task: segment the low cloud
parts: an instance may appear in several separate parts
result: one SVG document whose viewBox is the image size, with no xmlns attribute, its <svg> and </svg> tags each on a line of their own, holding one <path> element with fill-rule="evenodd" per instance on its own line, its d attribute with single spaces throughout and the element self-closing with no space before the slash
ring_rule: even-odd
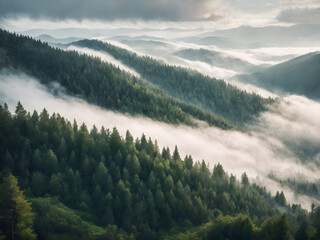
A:
<svg viewBox="0 0 320 240">
<path fill-rule="evenodd" d="M 284 22 L 291 23 L 310 24 L 320 24 L 320 7 L 318 8 L 288 8 L 280 12 L 277 16 L 277 20 Z"/>
<path fill-rule="evenodd" d="M 123 64 L 119 61 L 109 54 L 105 52 L 102 52 L 90 49 L 89 48 L 79 47 L 71 45 L 72 46 L 67 47 L 67 49 L 65 50 L 72 51 L 76 51 L 81 54 L 86 54 L 86 55 L 100 58 L 100 60 L 111 64 L 118 68 L 131 74 L 137 77 L 140 77 L 140 75 L 134 70 Z"/>
<path fill-rule="evenodd" d="M 87 19 L 112 20 L 119 19 L 136 19 L 153 20 L 155 19 L 169 21 L 183 21 L 206 20 L 218 20 L 221 16 L 217 14 L 213 5 L 215 1 L 205 0 L 118 0 L 109 0 L 105 1 L 101 0 L 93 0 L 89 1 L 83 0 L 71 0 L 67 1 L 63 0 L 50 1 L 36 0 L 27 0 L 23 1 L 19 0 L 12 0 L 8 1 L 0 1 L 0 16 L 5 17 L 14 17 L 18 15 L 24 15 L 36 19 L 42 18 L 57 19 L 74 19 L 78 20 Z"/>
<path fill-rule="evenodd" d="M 134 137 L 140 137 L 143 132 L 158 142 L 160 147 L 169 146 L 172 150 L 176 144 L 182 156 L 190 153 L 196 161 L 203 159 L 212 167 L 220 161 L 228 172 L 240 176 L 245 170 L 253 181 L 258 175 L 258 181 L 274 194 L 276 190 L 283 189 L 289 201 L 301 203 L 303 207 L 310 208 L 311 202 L 320 203 L 314 199 L 301 195 L 295 195 L 289 188 L 281 186 L 267 177 L 271 173 L 282 179 L 299 177 L 306 180 L 316 182 L 320 175 L 320 167 L 311 162 L 318 161 L 315 154 L 308 159 L 303 159 L 294 151 L 290 147 L 290 143 L 304 141 L 311 143 L 315 152 L 319 151 L 320 129 L 319 123 L 320 103 L 314 102 L 302 97 L 292 96 L 285 99 L 290 104 L 283 102 L 273 106 L 270 112 L 263 113 L 253 125 L 248 126 L 249 131 L 245 133 L 237 131 L 226 131 L 213 127 L 194 128 L 186 126 L 174 126 L 142 117 L 133 117 L 110 111 L 91 105 L 80 99 L 68 96 L 61 93 L 59 97 L 55 95 L 33 78 L 22 74 L 18 75 L 0 72 L 0 104 L 7 102 L 12 112 L 19 100 L 28 111 L 47 109 L 49 113 L 58 112 L 70 121 L 75 118 L 80 125 L 84 121 L 90 129 L 94 124 L 98 127 L 104 126 L 108 128 L 117 127 L 123 136 L 128 128 Z M 295 144 L 299 148 L 301 144 Z"/>
</svg>

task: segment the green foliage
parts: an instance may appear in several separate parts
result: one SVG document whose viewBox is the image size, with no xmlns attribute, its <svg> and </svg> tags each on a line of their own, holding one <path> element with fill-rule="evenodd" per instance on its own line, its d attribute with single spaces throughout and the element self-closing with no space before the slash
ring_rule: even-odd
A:
<svg viewBox="0 0 320 240">
<path fill-rule="evenodd" d="M 281 206 L 286 206 L 286 200 L 283 192 L 282 190 L 280 194 L 277 190 L 277 192 L 275 197 L 275 201 Z"/>
<path fill-rule="evenodd" d="M 273 219 L 269 219 L 263 224 L 261 232 L 260 239 L 261 239 L 270 240 L 268 239 L 277 240 L 288 240 L 293 239 L 290 237 L 289 228 L 289 224 L 286 215 L 283 215 L 278 218 Z"/>
<path fill-rule="evenodd" d="M 202 240 L 209 240 L 213 239 L 218 240 L 223 240 L 227 239 L 232 240 L 253 240 L 257 239 L 266 240 L 290 240 L 294 238 L 290 235 L 289 224 L 286 215 L 268 219 L 263 223 L 261 227 L 257 227 L 248 216 L 240 215 L 235 217 L 227 216 L 220 216 L 214 220 L 208 223 L 196 228 L 190 230 L 184 233 L 177 234 L 172 236 L 164 237 L 164 239 L 169 240 L 173 239 L 178 240 L 189 240 L 193 239 Z M 310 239 L 307 234 L 303 235 L 305 240 Z M 298 232 L 300 231 L 298 229 L 297 234 L 302 234 Z M 294 239 L 300 239 L 299 237 Z"/>
<path fill-rule="evenodd" d="M 110 44 L 95 40 L 82 40 L 70 44 L 90 48 L 100 51 L 105 51 L 125 64 L 133 68 L 145 79 L 165 90 L 168 94 L 181 100 L 186 101 L 222 116 L 227 119 L 237 124 L 243 124 L 262 111 L 266 111 L 266 104 L 273 102 L 271 99 L 264 99 L 255 94 L 250 94 L 224 82 L 224 81 L 205 76 L 196 71 L 194 71 L 180 67 L 172 66 L 168 65 L 146 56 L 141 57 L 136 54 Z"/>
<path fill-rule="evenodd" d="M 27 240 L 36 239 L 36 235 L 33 233 L 32 224 L 34 215 L 31 207 L 31 203 L 26 200 L 24 194 L 19 188 L 17 179 L 11 174 L 4 178 L 3 182 L 0 186 L 0 229 L 5 235 L 7 239 L 23 239 Z"/>
<path fill-rule="evenodd" d="M 61 240 L 66 239 L 106 239 L 129 240 L 134 240 L 133 235 L 129 236 L 124 232 L 120 230 L 115 226 L 108 225 L 105 229 L 94 224 L 90 221 L 97 221 L 94 216 L 79 210 L 77 211 L 70 209 L 60 202 L 55 198 L 32 198 L 31 200 L 36 212 L 35 229 L 38 233 L 38 239 L 44 239 L 53 240 L 57 239 Z"/>
<path fill-rule="evenodd" d="M 318 184 L 317 184 L 314 182 L 310 182 L 306 180 L 303 181 L 295 179 L 289 178 L 284 180 L 277 177 L 273 174 L 269 174 L 268 177 L 284 186 L 288 187 L 297 194 L 310 196 L 311 197 L 318 199 L 320 199 L 320 193 L 318 188 L 319 188 Z"/>
<path fill-rule="evenodd" d="M 97 240 L 134 240 L 134 236 L 132 234 L 128 236 L 125 232 L 119 230 L 116 225 L 109 225 L 105 228 L 105 232 L 99 236 L 98 235 Z"/>
<path fill-rule="evenodd" d="M 51 47 L 46 43 L 34 40 L 29 37 L 9 33 L 0 29 L 0 48 L 5 51 L 4 59 L 0 63 L 0 68 L 17 69 L 37 78 L 44 84 L 49 84 L 57 82 L 66 89 L 67 93 L 73 95 L 80 96 L 89 102 L 106 108 L 123 112 L 127 112 L 133 115 L 143 115 L 161 121 L 174 124 L 178 124 L 183 123 L 189 125 L 196 125 L 194 119 L 205 121 L 210 125 L 214 125 L 223 129 L 229 129 L 234 127 L 234 125 L 214 114 L 203 110 L 193 105 L 185 103 L 171 97 L 160 91 L 155 91 L 144 84 L 142 80 L 120 70 L 113 65 L 102 62 L 99 58 L 95 58 L 69 51 L 64 51 L 60 49 Z M 19 115 L 24 114 L 17 108 Z"/>
<path fill-rule="evenodd" d="M 229 216 L 217 218 L 212 224 L 207 226 L 206 239 L 213 239 L 222 240 L 226 239 L 235 240 L 244 240 L 257 239 L 257 232 L 258 230 L 252 222 L 250 218 L 241 215 L 236 217 L 229 217 Z"/>
<path fill-rule="evenodd" d="M 185 227 L 204 223 L 220 214 L 229 215 L 246 214 L 259 223 L 279 212 L 272 204 L 272 197 L 263 188 L 249 184 L 245 187 L 233 177 L 229 177 L 225 172 L 220 164 L 215 166 L 212 173 L 205 162 L 194 162 L 190 156 L 186 156 L 186 161 L 182 161 L 177 146 L 171 155 L 169 149 L 163 149 L 161 155 L 156 143 L 143 136 L 135 142 L 128 131 L 124 140 L 116 129 L 110 131 L 103 128 L 99 131 L 94 128 L 89 132 L 85 125 L 78 127 L 75 121 L 73 125 L 58 114 L 48 115 L 45 109 L 41 113 L 27 114 L 20 117 L 13 116 L 1 105 L 0 110 L 0 121 L 4 120 L 8 128 L 1 129 L 0 136 L 4 143 L 0 145 L 0 160 L 10 154 L 9 161 L 1 161 L 0 166 L 3 172 L 10 171 L 21 180 L 21 185 L 28 190 L 29 197 L 44 197 L 48 195 L 55 197 L 62 203 L 70 208 L 90 213 L 92 223 L 104 227 L 108 225 L 115 225 L 139 239 L 157 239 L 160 232 L 168 231 L 175 226 Z M 53 229 L 66 229 L 61 231 L 52 230 L 53 233 L 70 235 L 68 228 L 77 236 L 86 235 L 88 231 L 73 230 L 68 224 L 76 225 L 69 219 L 61 225 Z M 45 205 L 35 202 L 39 225 L 45 222 Z M 56 225 L 47 223 L 47 225 L 36 229 L 40 240 L 45 236 L 41 231 Z M 50 223 L 55 218 L 59 218 L 59 214 L 54 211 Z M 21 124 L 27 127 L 20 129 Z M 19 138 L 19 145 L 15 144 Z"/>
</svg>

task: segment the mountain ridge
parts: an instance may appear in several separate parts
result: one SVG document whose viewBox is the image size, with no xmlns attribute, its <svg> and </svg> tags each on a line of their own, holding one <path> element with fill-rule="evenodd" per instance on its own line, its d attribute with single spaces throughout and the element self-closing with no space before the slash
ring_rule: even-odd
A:
<svg viewBox="0 0 320 240">
<path fill-rule="evenodd" d="M 289 94 L 293 94 L 304 95 L 313 99 L 319 99 L 320 95 L 320 53 L 318 50 L 317 52 L 313 52 L 297 57 L 285 62 L 271 67 L 261 72 L 254 73 L 250 75 L 243 75 L 237 76 L 234 78 L 244 82 L 255 84 L 259 86 L 264 87 L 272 91 L 279 91 L 283 93 Z"/>
</svg>

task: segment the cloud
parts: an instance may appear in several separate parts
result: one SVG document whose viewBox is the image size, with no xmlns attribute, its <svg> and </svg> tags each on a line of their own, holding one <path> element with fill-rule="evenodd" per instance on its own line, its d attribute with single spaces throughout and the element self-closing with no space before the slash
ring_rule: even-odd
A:
<svg viewBox="0 0 320 240">
<path fill-rule="evenodd" d="M 117 19 L 135 19 L 154 20 L 154 19 L 170 21 L 216 20 L 221 17 L 215 10 L 214 1 L 210 0 L 93 0 L 89 1 L 85 0 L 68 0 L 70 1 L 60 0 L 53 1 L 45 0 L 12 0 L 8 1 L 0 1 L 0 16 L 5 17 L 10 17 L 20 15 L 25 15 L 37 19 L 41 18 L 58 19 L 75 19 L 79 20 L 86 19 L 112 20 Z"/>
<path fill-rule="evenodd" d="M 105 62 L 109 63 L 120 69 L 129 73 L 137 77 L 140 77 L 140 75 L 134 70 L 128 67 L 119 61 L 109 54 L 105 52 L 102 52 L 94 50 L 87 48 L 79 47 L 71 45 L 72 46 L 67 47 L 67 49 L 65 50 L 72 51 L 77 51 L 78 53 L 85 54 L 89 56 L 97 57 L 101 60 Z"/>
<path fill-rule="evenodd" d="M 296 7 L 298 8 L 288 8 L 280 12 L 277 16 L 277 20 L 284 22 L 291 23 L 310 24 L 320 24 L 320 7 L 318 8 L 300 8 Z"/>
<path fill-rule="evenodd" d="M 244 12 L 253 13 L 259 13 L 268 11 L 272 10 L 277 7 L 279 7 L 279 1 L 277 0 L 267 0 L 269 1 L 261 0 L 219 0 L 219 3 L 222 5 L 228 4 L 229 6 L 234 8 L 235 9 L 240 10 Z"/>
<path fill-rule="evenodd" d="M 212 127 L 194 128 L 182 125 L 174 126 L 142 117 L 134 117 L 102 109 L 77 98 L 67 96 L 62 93 L 58 96 L 53 95 L 49 90 L 33 78 L 22 74 L 12 74 L 1 71 L 0 76 L 0 104 L 7 102 L 10 109 L 14 110 L 16 103 L 20 100 L 26 109 L 31 112 L 35 109 L 41 112 L 44 107 L 51 113 L 58 112 L 71 122 L 75 118 L 80 125 L 84 121 L 90 129 L 95 124 L 98 128 L 102 126 L 109 128 L 117 127 L 122 136 L 128 128 L 134 137 L 140 137 L 142 133 L 151 138 L 158 141 L 159 147 L 168 146 L 172 150 L 177 144 L 181 155 L 191 154 L 195 160 L 204 159 L 212 167 L 219 161 L 227 171 L 240 176 L 245 170 L 252 180 L 258 176 L 257 180 L 275 195 L 275 191 L 283 189 L 288 200 L 292 203 L 301 203 L 303 207 L 310 208 L 312 202 L 319 203 L 319 201 L 303 195 L 296 195 L 287 187 L 281 186 L 267 177 L 271 173 L 282 179 L 299 177 L 316 182 L 320 175 L 320 167 L 303 162 L 287 145 L 288 141 L 297 142 L 306 140 L 314 146 L 314 150 L 319 151 L 320 139 L 320 128 L 318 120 L 320 116 L 320 104 L 301 97 L 291 96 L 286 99 L 290 104 L 284 102 L 274 106 L 271 112 L 264 113 L 258 118 L 256 123 L 250 127 L 248 132 L 226 131 Z"/>
</svg>

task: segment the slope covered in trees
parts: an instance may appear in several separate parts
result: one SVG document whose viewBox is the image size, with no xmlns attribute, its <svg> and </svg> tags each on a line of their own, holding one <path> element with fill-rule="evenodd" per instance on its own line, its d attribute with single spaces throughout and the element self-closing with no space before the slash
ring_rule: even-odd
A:
<svg viewBox="0 0 320 240">
<path fill-rule="evenodd" d="M 209 50 L 201 48 L 202 49 L 186 49 L 175 52 L 175 55 L 180 57 L 186 59 L 194 61 L 200 61 L 216 67 L 219 67 L 232 70 L 235 71 L 245 73 L 251 73 L 263 70 L 264 69 L 262 66 L 258 66 L 250 63 L 244 60 L 216 51 Z"/>
<path fill-rule="evenodd" d="M 320 52 L 314 52 L 292 59 L 288 61 L 271 67 L 263 71 L 259 72 L 249 75 L 243 75 L 236 77 L 242 81 L 252 83 L 266 88 L 272 91 L 281 91 L 285 93 L 304 95 L 310 98 L 319 99 L 320 93 L 320 67 L 319 69 L 320 61 Z"/>
<path fill-rule="evenodd" d="M 228 129 L 234 127 L 229 122 L 216 115 L 205 111 L 193 105 L 187 104 L 172 98 L 160 91 L 154 91 L 141 82 L 142 81 L 120 70 L 114 66 L 103 62 L 99 58 L 94 58 L 76 53 L 53 48 L 44 43 L 32 39 L 28 37 L 11 34 L 0 29 L 0 68 L 10 68 L 15 71 L 20 70 L 39 79 L 42 83 L 47 84 L 57 82 L 63 86 L 69 94 L 80 96 L 89 102 L 99 105 L 106 108 L 132 114 L 140 114 L 164 122 L 177 124 L 182 123 L 190 125 L 194 125 L 194 119 L 205 121 L 210 125 L 214 125 L 223 129 Z"/>
<path fill-rule="evenodd" d="M 204 161 L 195 163 L 190 155 L 182 159 L 176 147 L 172 155 L 167 147 L 160 152 L 157 144 L 144 136 L 134 141 L 129 131 L 123 139 L 115 128 L 111 131 L 103 128 L 99 131 L 94 127 L 90 132 L 85 125 L 78 126 L 76 122 L 72 124 L 58 114 L 49 115 L 45 109 L 39 115 L 35 110 L 31 116 L 19 102 L 14 115 L 9 112 L 6 106 L 0 106 L 0 161 L 1 176 L 7 176 L 11 173 L 17 177 L 20 185 L 33 204 L 36 217 L 35 231 L 39 239 L 107 239 L 109 233 L 119 237 L 110 239 L 157 239 L 210 221 L 214 223 L 224 216 L 237 216 L 241 213 L 245 218 L 245 223 L 254 226 L 254 230 L 269 223 L 271 217 L 280 217 L 281 211 L 275 206 L 280 205 L 287 211 L 289 221 L 288 225 L 292 231 L 291 235 L 296 233 L 302 218 L 308 218 L 306 212 L 297 205 L 290 207 L 274 198 L 263 188 L 249 182 L 245 173 L 239 182 L 234 175 L 229 176 L 219 163 L 211 172 Z M 308 227 L 316 234 L 319 225 L 309 223 Z M 220 228 L 214 227 L 215 231 L 223 233 Z M 1 225 L 1 229 L 4 233 L 7 228 Z M 234 220 L 228 221 L 222 224 L 231 224 Z"/>
<path fill-rule="evenodd" d="M 227 239 L 232 240 L 257 240 L 255 239 L 264 240 L 304 240 L 313 239 L 315 240 L 319 238 L 319 233 L 315 233 L 313 226 L 319 226 L 319 220 L 315 219 L 319 216 L 319 209 L 309 214 L 309 218 L 302 217 L 300 220 L 300 224 L 295 228 L 292 227 L 286 215 L 279 216 L 271 218 L 264 222 L 261 227 L 257 227 L 247 216 L 239 215 L 234 217 L 226 216 L 222 216 L 217 218 L 213 221 L 199 227 L 190 230 L 186 232 L 167 237 L 166 240 L 191 240 L 195 239 L 200 240 L 210 240 L 212 239 L 223 240 Z"/>
<path fill-rule="evenodd" d="M 180 67 L 172 66 L 165 64 L 147 56 L 138 56 L 137 54 L 110 44 L 95 40 L 82 40 L 70 44 L 73 45 L 91 48 L 95 50 L 107 52 L 117 59 L 121 61 L 128 66 L 134 68 L 142 77 L 165 90 L 172 96 L 193 104 L 217 114 L 237 124 L 241 124 L 249 120 L 260 112 L 266 110 L 266 104 L 273 101 L 270 99 L 265 99 L 255 94 L 250 94 L 222 81 L 205 76 L 198 72 Z"/>
</svg>

